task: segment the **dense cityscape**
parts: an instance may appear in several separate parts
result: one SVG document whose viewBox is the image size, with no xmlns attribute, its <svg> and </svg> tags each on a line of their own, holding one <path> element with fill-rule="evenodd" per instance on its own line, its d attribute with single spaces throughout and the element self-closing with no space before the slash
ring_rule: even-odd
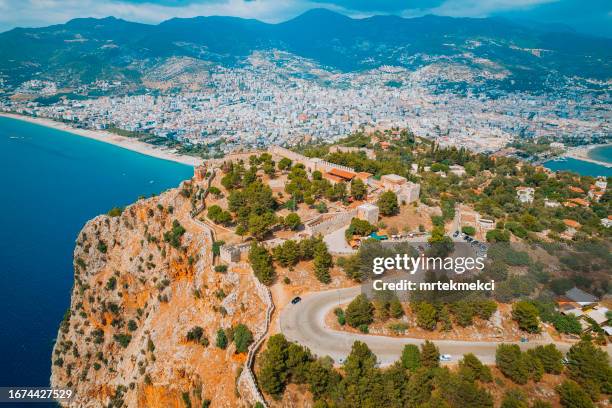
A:
<svg viewBox="0 0 612 408">
<path fill-rule="evenodd" d="M 50 81 L 32 80 L 7 93 L 0 103 L 0 110 L 74 122 L 77 126 L 94 129 L 116 128 L 132 132 L 143 132 L 196 145 L 222 141 L 219 153 L 228 153 L 240 147 L 259 147 L 325 140 L 331 141 L 359 129 L 411 128 L 419 136 L 437 139 L 442 146 L 463 146 L 474 151 L 497 151 L 513 140 L 545 138 L 551 140 L 573 139 L 587 144 L 592 138 L 609 138 L 612 133 L 611 102 L 609 92 L 589 91 L 580 80 L 570 81 L 556 94 L 496 90 L 494 97 L 488 91 L 494 83 L 507 75 L 504 71 L 440 61 L 413 71 L 404 68 L 386 66 L 363 72 L 339 73 L 325 70 L 310 61 L 287 53 L 256 52 L 240 67 L 215 66 L 195 77 L 189 87 L 176 87 L 176 78 L 167 71 L 178 71 L 190 61 L 178 59 L 168 63 L 171 67 L 161 72 L 152 72 L 147 83 L 155 85 L 137 94 L 121 92 L 121 82 L 97 81 L 74 90 L 78 96 L 96 90 L 104 90 L 105 97 L 58 98 L 54 103 L 41 103 L 41 99 L 60 94 L 60 85 Z M 456 90 L 449 84 L 463 84 L 464 90 Z"/>
</svg>

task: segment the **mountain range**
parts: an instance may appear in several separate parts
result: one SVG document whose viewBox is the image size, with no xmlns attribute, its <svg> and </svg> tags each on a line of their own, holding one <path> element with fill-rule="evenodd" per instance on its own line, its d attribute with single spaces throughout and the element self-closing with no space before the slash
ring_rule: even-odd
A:
<svg viewBox="0 0 612 408">
<path fill-rule="evenodd" d="M 385 65 L 403 66 L 412 69 L 428 64 L 434 59 L 453 58 L 468 61 L 484 59 L 511 73 L 510 78 L 517 87 L 534 88 L 545 83 L 550 76 L 577 77 L 604 81 L 609 80 L 612 69 L 612 39 L 592 37 L 564 30 L 554 31 L 548 26 L 537 27 L 517 24 L 500 18 L 452 18 L 432 15 L 410 19 L 393 16 L 376 16 L 357 20 L 325 9 L 314 9 L 284 23 L 270 24 L 256 20 L 231 17 L 217 17 L 174 18 L 155 25 L 141 24 L 110 17 L 101 19 L 87 18 L 75 19 L 63 24 L 40 28 L 17 28 L 0 34 L 0 74 L 6 84 L 13 86 L 30 79 L 49 79 L 70 86 L 99 79 L 117 79 L 138 84 L 144 73 L 154 65 L 172 57 L 188 57 L 228 66 L 239 64 L 255 50 L 282 50 L 313 61 L 325 68 L 344 72 L 366 70 Z"/>
</svg>

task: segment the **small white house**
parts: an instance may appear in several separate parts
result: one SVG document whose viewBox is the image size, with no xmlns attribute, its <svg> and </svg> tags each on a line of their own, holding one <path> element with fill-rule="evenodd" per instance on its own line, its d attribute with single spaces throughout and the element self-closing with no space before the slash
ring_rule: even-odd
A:
<svg viewBox="0 0 612 408">
<path fill-rule="evenodd" d="M 454 174 L 460 177 L 464 176 L 466 173 L 465 169 L 463 166 L 459 165 L 453 165 L 449 166 L 449 171 Z"/>
<path fill-rule="evenodd" d="M 596 187 L 602 191 L 605 191 L 607 188 L 607 181 L 605 177 L 599 176 L 601 177 L 598 177 L 595 183 L 595 187 Z"/>
<path fill-rule="evenodd" d="M 518 187 L 516 190 L 518 199 L 522 203 L 532 203 L 534 199 L 534 195 L 535 191 L 534 188 L 528 187 Z"/>
<path fill-rule="evenodd" d="M 545 199 L 544 202 L 545 207 L 550 208 L 557 208 L 561 206 L 561 205 L 559 202 L 547 199 Z"/>
</svg>

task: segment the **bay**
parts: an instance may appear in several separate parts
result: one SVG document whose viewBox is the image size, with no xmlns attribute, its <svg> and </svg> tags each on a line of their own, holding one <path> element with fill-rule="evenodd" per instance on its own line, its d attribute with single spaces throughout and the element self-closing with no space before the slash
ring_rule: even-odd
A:
<svg viewBox="0 0 612 408">
<path fill-rule="evenodd" d="M 63 315 L 68 307 L 73 280 L 72 253 L 78 232 L 88 220 L 116 206 L 125 206 L 135 201 L 139 196 L 157 193 L 176 186 L 183 180 L 191 177 L 193 169 L 189 166 L 147 156 L 111 145 L 53 129 L 13 119 L 0 117 L 0 181 L 2 188 L 0 204 L 0 224 L 2 228 L 0 241 L 0 316 L 0 386 L 49 386 L 52 345 Z"/>
</svg>

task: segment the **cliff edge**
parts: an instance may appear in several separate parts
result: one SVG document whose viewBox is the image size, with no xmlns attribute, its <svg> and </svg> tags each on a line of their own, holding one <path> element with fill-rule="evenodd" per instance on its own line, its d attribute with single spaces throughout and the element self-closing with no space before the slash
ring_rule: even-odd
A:
<svg viewBox="0 0 612 408">
<path fill-rule="evenodd" d="M 217 332 L 223 328 L 229 335 L 237 324 L 244 324 L 254 333 L 261 332 L 266 319 L 266 305 L 258 293 L 256 281 L 248 265 L 230 265 L 226 272 L 214 272 L 213 238 L 206 226 L 192 219 L 189 213 L 201 203 L 205 187 L 187 180 L 178 188 L 149 199 L 142 199 L 123 210 L 99 216 L 88 222 L 78 236 L 74 253 L 74 282 L 70 307 L 61 324 L 53 351 L 51 385 L 55 387 L 71 387 L 76 393 L 76 399 L 68 405 L 77 407 L 173 407 L 206 406 L 207 402 L 216 407 L 234 407 L 248 404 L 240 396 L 237 380 L 244 365 L 246 353 L 237 353 L 230 334 L 227 348 L 216 347 Z"/>
</svg>

